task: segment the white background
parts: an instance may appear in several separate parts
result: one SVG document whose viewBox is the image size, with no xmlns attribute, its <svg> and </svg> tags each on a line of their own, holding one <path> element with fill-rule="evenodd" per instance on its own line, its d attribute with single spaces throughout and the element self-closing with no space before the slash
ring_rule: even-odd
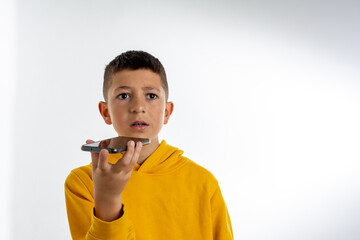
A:
<svg viewBox="0 0 360 240">
<path fill-rule="evenodd" d="M 1 198 L 0 239 L 70 239 L 66 214 L 63 183 L 71 169 L 90 163 L 89 154 L 80 151 L 80 146 L 87 138 L 98 139 L 114 136 L 112 128 L 104 124 L 97 110 L 97 104 L 102 98 L 102 76 L 105 65 L 117 55 L 126 50 L 139 49 L 150 52 L 161 60 L 167 72 L 170 89 L 170 98 L 175 104 L 174 114 L 162 131 L 161 138 L 185 151 L 185 155 L 211 171 L 218 179 L 231 216 L 235 239 L 258 240 L 333 240 L 360 240 L 360 126 L 360 1 L 232 1 L 228 0 L 196 1 L 77 1 L 3 0 L 0 7 L 1 63 L 1 140 Z"/>
</svg>

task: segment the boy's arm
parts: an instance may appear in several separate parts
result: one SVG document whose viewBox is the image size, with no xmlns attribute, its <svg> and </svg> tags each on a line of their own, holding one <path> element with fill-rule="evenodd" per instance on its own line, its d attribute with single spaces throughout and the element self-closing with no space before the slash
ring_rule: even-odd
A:
<svg viewBox="0 0 360 240">
<path fill-rule="evenodd" d="M 213 230 L 213 236 L 214 240 L 232 240 L 234 239 L 233 234 L 232 227 L 229 214 L 219 186 L 217 184 L 217 187 L 211 199 L 212 222 Z"/>
<path fill-rule="evenodd" d="M 91 177 L 82 171 L 73 170 L 66 179 L 65 184 L 65 195 L 67 215 L 72 239 L 85 239 L 85 236 L 90 227 L 91 223 L 91 213 L 94 206 Z"/>
<path fill-rule="evenodd" d="M 94 186 L 92 189 L 91 179 L 79 176 L 73 171 L 68 177 L 65 184 L 65 193 L 68 217 L 71 233 L 73 239 L 135 239 L 135 234 L 133 226 L 130 220 L 128 219 L 126 210 L 124 210 L 121 200 L 121 193 L 130 177 L 133 166 L 136 162 L 141 149 L 141 143 L 134 148 L 134 144 L 129 143 L 127 152 L 124 155 L 116 164 L 111 164 L 107 162 L 107 151 L 99 153 L 92 153 L 92 161 L 93 165 L 92 174 L 92 179 Z M 94 190 L 94 200 L 92 192 Z"/>
<path fill-rule="evenodd" d="M 127 151 L 121 159 L 114 164 L 108 163 L 108 151 L 103 149 L 100 153 L 92 152 L 92 174 L 94 186 L 94 195 L 95 215 L 101 220 L 109 222 L 121 217 L 122 213 L 122 207 L 121 194 L 130 178 L 133 169 L 139 157 L 142 146 L 141 142 L 136 143 L 136 148 L 134 141 L 129 141 L 127 145 Z M 92 142 L 91 140 L 86 143 Z"/>
<path fill-rule="evenodd" d="M 135 239 L 135 232 L 132 224 L 127 215 L 126 208 L 125 206 L 123 217 L 111 222 L 106 222 L 96 217 L 94 213 L 94 202 L 92 190 L 93 188 L 90 176 L 83 172 L 72 171 L 67 178 L 65 184 L 65 194 L 67 213 L 71 235 L 73 240 L 82 240 L 86 239 L 90 240 L 95 239 Z M 113 238 L 109 237 L 113 235 Z"/>
</svg>

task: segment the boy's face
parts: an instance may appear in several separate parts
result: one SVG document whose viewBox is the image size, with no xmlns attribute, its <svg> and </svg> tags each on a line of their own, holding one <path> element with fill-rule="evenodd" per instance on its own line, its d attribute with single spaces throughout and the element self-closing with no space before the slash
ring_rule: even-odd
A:
<svg viewBox="0 0 360 240">
<path fill-rule="evenodd" d="M 123 70 L 114 74 L 112 83 L 108 91 L 108 102 L 99 102 L 99 109 L 102 116 L 107 124 L 112 124 L 116 132 L 121 136 L 144 138 L 150 138 L 153 143 L 159 142 L 158 135 L 163 125 L 167 123 L 172 112 L 174 103 L 165 101 L 165 92 L 161 85 L 160 75 L 147 69 L 139 69 L 137 70 Z"/>
</svg>

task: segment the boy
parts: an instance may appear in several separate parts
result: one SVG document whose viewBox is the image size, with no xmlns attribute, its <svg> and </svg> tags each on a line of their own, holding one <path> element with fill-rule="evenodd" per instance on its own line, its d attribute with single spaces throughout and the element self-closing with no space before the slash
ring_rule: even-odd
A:
<svg viewBox="0 0 360 240">
<path fill-rule="evenodd" d="M 105 101 L 99 103 L 99 110 L 106 124 L 112 124 L 115 130 L 119 136 L 125 136 L 151 139 L 151 143 L 144 146 L 139 142 L 128 141 L 127 150 L 124 154 L 109 154 L 105 149 L 98 153 L 91 153 L 92 163 L 88 165 L 73 170 L 66 179 L 65 186 L 65 192 L 67 211 L 71 234 L 73 239 L 115 239 L 160 240 L 164 239 L 208 240 L 212 239 L 221 240 L 233 239 L 232 227 L 226 206 L 217 182 L 212 174 L 192 161 L 182 155 L 183 151 L 169 145 L 164 140 L 159 142 L 158 135 L 163 125 L 167 123 L 173 111 L 173 103 L 168 101 L 168 87 L 165 71 L 160 61 L 148 53 L 141 51 L 128 51 L 118 56 L 106 66 L 104 77 L 103 92 Z M 93 142 L 89 139 L 87 143 Z"/>
</svg>

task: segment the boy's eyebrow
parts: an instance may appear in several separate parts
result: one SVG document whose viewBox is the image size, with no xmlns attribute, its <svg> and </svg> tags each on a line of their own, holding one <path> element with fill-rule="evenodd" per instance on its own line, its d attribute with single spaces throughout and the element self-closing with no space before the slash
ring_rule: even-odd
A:
<svg viewBox="0 0 360 240">
<path fill-rule="evenodd" d="M 150 90 L 150 91 L 154 90 L 160 92 L 160 90 L 156 88 L 148 86 L 146 87 L 141 88 L 144 90 Z M 120 86 L 116 88 L 115 91 L 119 90 L 120 89 L 130 90 L 132 88 L 128 86 Z"/>
<path fill-rule="evenodd" d="M 120 89 L 127 89 L 125 90 L 132 89 L 130 87 L 126 86 L 121 86 L 117 87 L 114 91 L 116 91 Z"/>
<path fill-rule="evenodd" d="M 159 92 L 160 92 L 160 90 L 156 88 L 152 87 L 144 87 L 141 89 L 146 90 L 151 90 L 149 91 L 155 90 Z"/>
</svg>

